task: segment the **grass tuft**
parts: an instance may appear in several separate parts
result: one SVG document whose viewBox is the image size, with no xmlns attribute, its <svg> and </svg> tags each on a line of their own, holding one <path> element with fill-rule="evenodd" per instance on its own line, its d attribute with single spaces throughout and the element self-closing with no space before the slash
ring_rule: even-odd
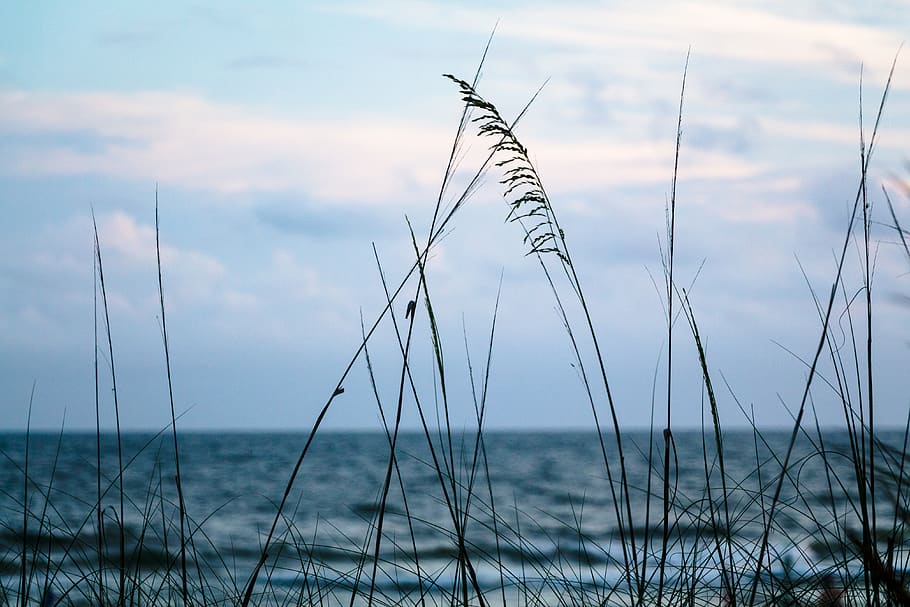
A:
<svg viewBox="0 0 910 607">
<path fill-rule="evenodd" d="M 253 540 L 227 550 L 208 532 L 229 503 L 214 507 L 199 520 L 187 503 L 207 496 L 194 494 L 190 438 L 179 432 L 169 343 L 156 192 L 155 220 L 160 321 L 167 376 L 170 424 L 151 437 L 122 436 L 113 342 L 99 231 L 94 225 L 95 456 L 87 491 L 60 488 L 58 464 L 72 435 L 57 434 L 50 466 L 36 466 L 31 393 L 25 437 L 4 437 L 0 451 L 16 483 L 0 486 L 4 510 L 0 525 L 0 603 L 12 605 L 308 605 L 434 605 L 604 607 L 611 605 L 910 605 L 910 491 L 907 466 L 910 414 L 902 433 L 884 431 L 876 418 L 873 293 L 877 245 L 871 234 L 874 212 L 867 178 L 894 69 L 889 75 L 868 140 L 860 113 L 858 188 L 827 296 L 808 289 L 816 308 L 819 336 L 810 357 L 793 356 L 807 374 L 786 435 L 761 431 L 721 374 L 718 382 L 690 294 L 675 275 L 677 202 L 687 58 L 682 80 L 663 263 L 666 324 L 666 406 L 663 427 L 635 435 L 623 428 L 604 349 L 564 229 L 516 127 L 536 97 L 510 122 L 478 89 L 480 66 L 470 82 L 448 74 L 464 103 L 429 224 L 423 236 L 407 221 L 413 259 L 397 280 L 390 280 L 374 244 L 373 253 L 385 303 L 369 323 L 361 314 L 361 338 L 291 460 L 283 490 L 251 509 L 262 523 Z M 542 496 L 563 510 L 549 513 L 517 500 L 521 479 L 502 458 L 505 438 L 486 430 L 501 290 L 496 294 L 481 369 L 476 375 L 467 327 L 462 329 L 467 378 L 452 373 L 453 352 L 433 290 L 432 250 L 451 229 L 460 210 L 490 172 L 496 174 L 507 209 L 505 221 L 519 225 L 526 253 L 541 269 L 567 337 L 592 418 L 592 433 L 570 439 L 592 448 L 598 482 L 578 493 Z M 329 457 L 318 437 L 328 413 L 356 391 L 343 388 L 355 368 L 366 373 L 382 426 L 373 454 L 381 463 L 359 472 L 351 516 L 359 526 L 309 516 L 307 510 L 320 481 L 317 457 Z M 702 430 L 686 431 L 673 427 L 673 370 L 684 342 L 698 365 L 703 393 Z M 393 390 L 383 391 L 374 364 L 380 327 L 393 335 L 391 358 L 396 361 Z M 719 413 L 722 385 L 751 428 L 738 434 L 726 429 Z M 819 427 L 815 402 L 833 401 L 843 413 L 843 428 L 836 433 Z M 103 434 L 102 365 L 108 365 L 116 433 Z M 493 143 L 474 168 L 463 168 L 460 150 L 473 135 Z M 883 191 L 894 229 L 910 262 L 910 247 L 888 191 Z M 859 250 L 860 285 L 846 284 L 847 250 Z M 454 427 L 456 407 L 474 414 L 471 429 Z M 401 424 L 409 407 L 417 414 L 419 433 L 406 433 Z M 148 478 L 134 478 L 142 457 L 153 462 Z M 681 317 L 689 330 L 685 342 L 673 330 Z M 466 406 L 455 387 L 463 379 L 469 388 Z"/>
</svg>

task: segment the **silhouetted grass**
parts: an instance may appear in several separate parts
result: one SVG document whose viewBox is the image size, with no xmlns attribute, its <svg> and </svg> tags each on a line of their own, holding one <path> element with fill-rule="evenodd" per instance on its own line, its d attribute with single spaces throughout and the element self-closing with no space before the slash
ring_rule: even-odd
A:
<svg viewBox="0 0 910 607">
<path fill-rule="evenodd" d="M 874 260 L 867 176 L 890 83 L 890 75 L 867 143 L 861 127 L 861 161 L 856 195 L 829 292 L 821 297 L 812 290 L 820 336 L 812 356 L 794 363 L 806 365 L 807 377 L 787 440 L 780 445 L 754 425 L 751 412 L 739 406 L 751 429 L 753 463 L 745 475 L 730 470 L 709 355 L 689 295 L 674 275 L 677 190 L 685 84 L 683 77 L 662 264 L 666 315 L 666 397 L 662 429 L 652 423 L 645 445 L 633 443 L 623 428 L 601 344 L 565 233 L 528 151 L 496 106 L 478 92 L 479 68 L 471 82 L 448 75 L 465 102 L 430 223 L 422 240 L 408 222 L 414 261 L 398 282 L 391 281 L 373 247 L 386 303 L 370 323 L 361 318 L 362 339 L 326 398 L 288 475 L 284 491 L 270 506 L 274 514 L 258 545 L 240 545 L 227 554 L 205 535 L 206 513 L 190 512 L 183 487 L 156 208 L 158 288 L 171 422 L 128 459 L 122 447 L 112 328 L 102 263 L 102 239 L 95 227 L 95 293 L 96 495 L 90 501 L 55 489 L 56 459 L 48 479 L 36 479 L 29 460 L 31 431 L 26 432 L 22 467 L 11 454 L 2 454 L 22 475 L 22 495 L 6 494 L 21 511 L 4 514 L 0 531 L 0 579 L 17 581 L 0 584 L 1 604 L 124 605 L 525 605 L 595 606 L 616 605 L 905 605 L 910 603 L 910 509 L 906 461 L 910 416 L 899 445 L 883 441 L 875 415 L 872 274 Z M 568 338 L 590 410 L 610 499 L 594 506 L 572 500 L 569 520 L 525 510 L 498 497 L 488 455 L 485 421 L 493 370 L 498 294 L 481 371 L 476 377 L 465 330 L 464 342 L 475 427 L 466 433 L 452 426 L 453 408 L 462 406 L 452 394 L 451 350 L 439 327 L 428 258 L 470 196 L 490 172 L 498 178 L 507 206 L 506 220 L 519 226 L 526 250 L 540 266 Z M 316 528 L 298 528 L 294 489 L 321 425 L 354 368 L 362 360 L 368 375 L 388 449 L 384 473 L 372 502 L 357 505 L 367 531 L 358 538 L 334 528 L 336 541 L 324 544 Z M 674 432 L 672 375 L 681 337 L 673 330 L 683 317 L 699 364 L 705 400 L 697 461 L 704 475 L 696 486 L 680 482 L 679 446 Z M 442 518 L 421 518 L 411 506 L 402 459 L 416 456 L 432 474 Z M 159 464 L 141 496 L 126 494 L 123 480 L 136 456 L 155 447 L 172 450 L 176 476 L 168 479 Z M 398 362 L 393 402 L 386 402 L 378 388 L 370 351 L 380 325 L 394 332 L 393 355 Z M 100 356 L 109 368 L 115 421 L 116 466 L 112 477 L 104 475 Z M 813 414 L 818 383 L 842 407 L 844 427 L 840 435 L 824 432 Z M 402 453 L 401 422 L 408 405 L 417 411 L 425 454 Z M 460 180 L 461 149 L 473 131 L 492 144 L 481 162 Z M 861 250 L 862 297 L 851 297 L 843 275 L 849 246 Z M 431 390 L 415 374 L 415 344 L 431 345 Z M 588 532 L 584 516 L 592 507 L 610 511 L 612 534 Z M 58 500 L 80 500 L 86 515 L 75 524 L 54 508 Z M 848 326 L 846 347 L 832 337 L 831 322 L 840 315 Z M 632 461 L 643 461 L 648 470 L 644 485 L 635 485 L 629 470 Z M 886 190 L 893 225 L 910 260 L 910 249 Z M 804 473 L 822 479 L 822 492 L 802 481 Z M 403 521 L 406 537 L 388 530 Z M 103 505 L 109 493 L 115 493 L 117 507 Z M 99 345 L 98 318 L 103 319 L 103 346 Z M 830 363 L 831 375 L 820 373 L 821 363 Z M 601 427 L 603 415 L 608 413 L 610 431 Z"/>
</svg>

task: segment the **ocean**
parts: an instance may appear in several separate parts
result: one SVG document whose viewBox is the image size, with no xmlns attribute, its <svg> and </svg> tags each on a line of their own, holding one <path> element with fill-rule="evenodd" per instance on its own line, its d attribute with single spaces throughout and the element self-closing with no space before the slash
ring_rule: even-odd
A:
<svg viewBox="0 0 910 607">
<path fill-rule="evenodd" d="M 635 579 L 647 579 L 647 589 L 659 586 L 661 563 L 667 596 L 688 592 L 716 605 L 727 588 L 748 595 L 790 432 L 725 431 L 723 480 L 713 433 L 674 432 L 670 463 L 667 550 L 663 550 L 663 436 L 634 431 L 623 435 L 627 493 L 623 491 L 615 439 L 604 437 L 612 482 L 595 432 L 484 432 L 481 449 L 474 434 L 432 435 L 432 452 L 423 431 L 399 434 L 385 508 L 380 508 L 390 457 L 387 434 L 325 431 L 315 437 L 286 501 L 252 595 L 252 604 L 446 604 L 466 596 L 471 604 L 625 604 Z M 31 599 L 90 605 L 119 592 L 121 506 L 116 435 L 101 435 L 101 527 L 98 523 L 98 436 L 86 433 L 30 433 L 9 433 L 0 435 L 0 602 L 13 605 L 24 587 Z M 308 436 L 302 433 L 179 433 L 189 592 L 198 604 L 238 604 L 257 565 L 290 475 Z M 772 580 L 789 579 L 815 584 L 836 575 L 842 587 L 864 571 L 845 540 L 860 528 L 861 510 L 849 435 L 844 432 L 801 434 L 777 502 L 760 580 L 762 592 L 773 592 Z M 171 433 L 122 434 L 124 565 L 134 604 L 166 604 L 182 594 L 178 497 Z M 894 538 L 901 521 L 894 464 L 881 455 L 875 507 L 881 538 Z M 886 432 L 877 437 L 902 452 L 903 432 Z M 382 509 L 379 560 L 373 558 Z"/>
</svg>

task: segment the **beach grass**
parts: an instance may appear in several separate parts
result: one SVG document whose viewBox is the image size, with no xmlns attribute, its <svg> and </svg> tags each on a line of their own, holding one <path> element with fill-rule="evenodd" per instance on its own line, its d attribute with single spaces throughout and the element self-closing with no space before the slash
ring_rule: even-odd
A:
<svg viewBox="0 0 910 607">
<path fill-rule="evenodd" d="M 464 103 L 431 219 L 423 229 L 407 224 L 414 262 L 394 281 L 373 249 L 386 303 L 372 318 L 361 319 L 362 338 L 338 378 L 326 384 L 326 397 L 288 474 L 283 493 L 273 496 L 273 516 L 258 545 L 237 547 L 251 567 L 243 572 L 205 536 L 208 513 L 189 510 L 181 477 L 181 453 L 165 312 L 166 268 L 162 268 L 156 203 L 156 235 L 160 315 L 171 421 L 139 451 L 169 448 L 177 475 L 167 479 L 159 466 L 142 495 L 129 495 L 123 483 L 132 463 L 122 446 L 115 356 L 99 234 L 95 227 L 96 324 L 95 328 L 96 448 L 94 500 L 84 502 L 84 517 L 75 524 L 55 514 L 55 464 L 49 478 L 35 478 L 29 460 L 31 432 L 26 432 L 23 459 L 3 454 L 22 476 L 21 495 L 11 496 L 21 511 L 2 515 L 0 574 L 17 582 L 0 585 L 0 604 L 13 605 L 554 605 L 578 607 L 618 605 L 907 605 L 910 564 L 907 452 L 910 416 L 898 441 L 884 439 L 876 415 L 872 224 L 867 177 L 890 84 L 890 76 L 870 132 L 860 134 L 862 160 L 853 204 L 828 292 L 813 293 L 819 337 L 813 352 L 802 360 L 807 378 L 784 443 L 758 429 L 743 405 L 755 465 L 744 475 L 730 471 L 710 356 L 690 296 L 674 277 L 678 173 L 685 100 L 685 72 L 682 79 L 671 190 L 661 253 L 666 336 L 665 401 L 659 404 L 646 441 L 632 442 L 624 428 L 599 332 L 568 241 L 536 167 L 515 129 L 528 107 L 510 121 L 478 89 L 480 68 L 470 80 L 447 75 Z M 598 443 L 614 532 L 608 545 L 585 530 L 585 504 L 572 505 L 572 518 L 558 521 L 562 532 L 544 547 L 528 538 L 538 516 L 500 498 L 490 471 L 486 409 L 490 382 L 509 380 L 493 376 L 498 297 L 477 374 L 464 337 L 475 426 L 469 433 L 453 426 L 453 411 L 466 405 L 450 395 L 452 347 L 440 331 L 429 257 L 473 193 L 490 175 L 500 184 L 506 205 L 505 218 L 541 270 L 572 351 Z M 352 371 L 366 368 L 388 449 L 375 503 L 363 511 L 367 534 L 326 545 L 295 522 L 295 488 L 324 422 Z M 697 355 L 705 399 L 697 465 L 704 471 L 699 487 L 681 486 L 672 381 L 681 344 Z M 403 409 L 415 407 L 443 518 L 429 521 L 411 510 L 401 447 Z M 396 398 L 387 403 L 377 386 L 371 348 L 380 326 L 394 333 Z M 102 412 L 104 375 L 110 381 L 115 423 L 116 462 L 102 461 Z M 843 412 L 843 427 L 837 436 L 821 428 L 813 412 L 819 383 Z M 490 145 L 484 158 L 464 177 L 460 149 L 474 136 Z M 417 343 L 430 343 L 432 389 L 413 367 Z M 845 284 L 844 266 L 851 246 L 861 251 L 862 285 Z M 806 490 L 800 474 L 810 468 L 824 479 L 822 495 Z M 443 547 L 424 552 L 416 529 L 437 533 Z M 847 318 L 847 348 L 831 335 L 834 318 Z M 892 224 L 910 258 L 904 231 L 886 190 Z M 644 485 L 632 481 L 632 462 L 647 466 Z M 404 538 L 387 530 L 393 519 L 409 530 Z M 825 362 L 833 371 L 823 376 L 819 370 Z M 56 451 L 65 448 L 61 430 Z"/>
</svg>

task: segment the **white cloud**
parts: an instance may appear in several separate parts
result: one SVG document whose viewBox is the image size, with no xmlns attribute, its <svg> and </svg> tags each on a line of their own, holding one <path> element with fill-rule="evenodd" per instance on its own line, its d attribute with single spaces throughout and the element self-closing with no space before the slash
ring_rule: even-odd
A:
<svg viewBox="0 0 910 607">
<path fill-rule="evenodd" d="M 105 253 L 115 255 L 121 264 L 150 266 L 157 263 L 156 239 L 155 228 L 151 225 L 138 223 L 134 217 L 122 211 L 116 211 L 101 218 L 99 222 L 99 238 Z M 161 262 L 164 267 L 179 268 L 180 272 L 191 274 L 195 282 L 208 282 L 222 278 L 226 273 L 224 266 L 214 257 L 194 250 L 178 248 L 174 246 L 162 243 L 161 248 Z"/>
<path fill-rule="evenodd" d="M 824 122 L 767 118 L 761 120 L 761 127 L 769 134 L 776 138 L 801 139 L 806 141 L 851 144 L 858 146 L 860 137 L 858 124 L 828 123 Z M 910 136 L 910 131 L 904 129 L 886 128 L 877 134 L 878 139 L 884 137 L 892 141 L 906 141 Z M 869 124 L 864 125 L 865 135 L 867 144 L 872 133 L 872 118 Z"/>
<path fill-rule="evenodd" d="M 271 119 L 185 95 L 156 93 L 118 95 L 108 93 L 52 95 L 10 92 L 0 95 L 0 131 L 32 133 L 84 133 L 101 138 L 101 144 L 92 148 L 73 146 L 63 141 L 22 146 L 8 170 L 27 175 L 68 175 L 91 174 L 154 181 L 194 189 L 221 191 L 304 191 L 314 198 L 371 203 L 388 201 L 400 206 L 403 200 L 413 199 L 415 192 L 432 193 L 437 184 L 451 133 L 416 122 L 356 118 L 343 122 Z M 608 184 L 665 181 L 672 163 L 672 142 L 636 141 L 593 135 L 568 138 L 559 136 L 536 141 L 532 151 L 539 151 L 548 180 L 554 183 L 572 183 L 574 188 L 599 187 Z M 761 166 L 717 153 L 695 152 L 686 159 L 687 175 L 693 178 L 729 178 L 756 174 Z M 153 234 L 150 228 L 143 231 L 120 215 L 111 218 L 113 233 L 110 244 L 128 257 L 152 254 Z M 467 144 L 479 151 L 485 144 L 470 140 Z"/>
<path fill-rule="evenodd" d="M 590 140 L 581 142 L 560 142 L 554 141 L 540 142 L 539 167 L 548 184 L 564 189 L 582 190 L 590 188 L 651 183 L 669 183 L 673 171 L 674 151 L 673 142 L 669 141 L 662 144 L 646 142 L 625 142 L 615 141 L 607 143 Z M 763 164 L 726 154 L 706 150 L 686 149 L 680 159 L 680 179 L 708 179 L 721 180 L 751 178 L 761 173 L 766 169 Z"/>
<path fill-rule="evenodd" d="M 40 299 L 40 308 L 47 316 L 64 322 L 69 314 L 64 308 L 91 305 L 93 256 L 91 219 L 83 214 L 54 225 L 48 226 L 20 248 L 8 253 L 20 259 L 17 263 L 28 269 L 31 281 L 36 285 L 54 285 L 55 297 Z M 155 233 L 153 225 L 140 223 L 131 215 L 121 211 L 98 216 L 97 222 L 109 302 L 113 311 L 127 315 L 132 321 L 155 318 L 158 306 Z M 163 240 L 160 245 L 167 305 L 173 309 L 210 305 L 228 278 L 227 270 L 218 259 L 206 253 L 173 245 Z"/>
<path fill-rule="evenodd" d="M 155 92 L 126 94 L 104 93 L 45 94 L 8 91 L 0 94 L 0 131 L 15 134 L 74 135 L 98 144 L 80 147 L 64 140 L 20 145 L 6 170 L 28 175 L 69 175 L 90 174 L 156 181 L 182 187 L 223 192 L 250 191 L 303 190 L 318 198 L 357 200 L 363 202 L 391 199 L 436 185 L 439 167 L 451 134 L 446 129 L 376 117 L 362 117 L 345 120 L 274 118 L 186 94 Z"/>
<path fill-rule="evenodd" d="M 857 68 L 862 61 L 870 67 L 872 78 L 883 78 L 904 34 L 900 30 L 785 13 L 785 4 L 775 11 L 732 5 L 728 2 L 696 2 L 674 3 L 638 2 L 623 6 L 592 6 L 586 3 L 528 4 L 500 20 L 502 9 L 496 6 L 469 7 L 459 4 L 437 4 L 419 0 L 400 0 L 393 5 L 368 3 L 341 9 L 411 28 L 431 27 L 445 30 L 487 32 L 498 22 L 497 37 L 531 40 L 578 52 L 595 52 L 605 59 L 625 63 L 655 63 L 655 54 L 666 53 L 675 58 L 692 44 L 697 55 L 755 63 L 820 69 L 832 79 L 855 81 Z"/>
<path fill-rule="evenodd" d="M 199 191 L 232 192 L 295 192 L 319 202 L 402 205 L 435 194 L 454 127 L 411 115 L 277 116 L 187 93 L 155 91 L 127 93 L 98 92 L 50 93 L 0 90 L 0 134 L 13 134 L 1 172 L 30 176 L 61 175 L 97 175 L 152 182 Z M 880 80 L 897 45 L 887 30 L 832 21 L 814 21 L 721 4 L 691 3 L 679 5 L 604 8 L 530 6 L 502 21 L 498 36 L 552 45 L 517 50 L 534 54 L 521 60 L 556 62 L 558 78 L 546 89 L 522 128 L 548 182 L 577 190 L 615 185 L 667 182 L 672 164 L 672 143 L 682 55 L 689 41 L 696 41 L 696 56 L 715 56 L 751 63 L 779 63 L 779 69 L 793 79 L 796 65 L 836 79 L 845 68 L 853 85 L 858 73 L 844 56 L 867 60 L 866 81 Z M 732 133 L 745 122 L 756 126 L 756 135 L 812 142 L 856 142 L 857 134 L 850 115 L 841 124 L 795 114 L 792 107 L 742 108 L 737 101 L 718 103 L 716 92 L 695 77 L 688 87 L 685 118 Z M 392 12 L 367 5 L 348 9 L 387 20 L 408 18 L 407 24 L 485 30 L 495 21 L 491 8 L 468 8 L 400 1 Z M 755 177 L 780 160 L 778 154 L 735 154 L 719 150 L 687 149 L 683 156 L 682 178 L 738 179 Z M 491 98 L 506 108 L 528 92 L 527 77 L 494 77 Z M 891 142 L 909 137 L 907 130 L 887 128 Z M 794 100 L 804 114 L 811 104 Z M 898 77 L 894 86 L 909 85 Z"/>
<path fill-rule="evenodd" d="M 235 271 L 213 255 L 166 241 L 164 234 L 161 248 L 165 298 L 169 326 L 195 347 L 203 343 L 266 343 L 285 348 L 298 346 L 314 334 L 340 332 L 356 325 L 356 308 L 346 290 L 355 285 L 338 285 L 332 270 L 283 247 L 252 253 L 266 256 L 255 272 Z M 17 284 L 17 290 L 0 305 L 0 344 L 51 349 L 91 343 L 93 294 L 92 222 L 84 213 L 48 226 L 25 243 L 11 243 L 4 252 L 8 262 L 27 278 Z M 118 330 L 144 336 L 133 340 L 131 347 L 157 339 L 160 318 L 154 225 L 140 221 L 125 211 L 100 214 L 97 219 L 103 261 L 108 305 L 112 324 Z"/>
</svg>

